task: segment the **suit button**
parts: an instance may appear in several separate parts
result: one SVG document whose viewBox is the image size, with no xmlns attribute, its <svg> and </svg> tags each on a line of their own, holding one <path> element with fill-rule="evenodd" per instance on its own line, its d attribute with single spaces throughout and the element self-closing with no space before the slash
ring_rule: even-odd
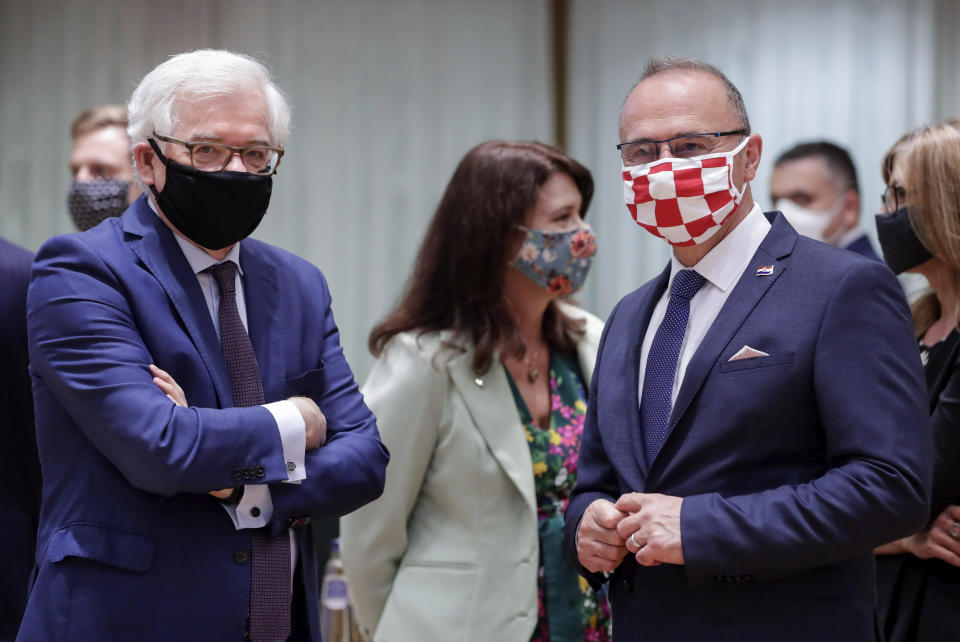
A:
<svg viewBox="0 0 960 642">
<path fill-rule="evenodd" d="M 256 477 L 260 478 L 264 477 L 265 473 L 265 469 L 263 465 L 258 465 L 255 469 L 255 473 Z"/>
<path fill-rule="evenodd" d="M 232 476 L 233 480 L 237 481 L 241 481 L 243 478 L 242 473 L 239 469 L 232 471 Z"/>
<path fill-rule="evenodd" d="M 259 517 L 261 513 L 261 511 L 258 507 L 254 506 L 249 511 L 251 516 L 255 518 Z"/>
<path fill-rule="evenodd" d="M 249 561 L 250 557 L 249 551 L 242 549 L 238 549 L 240 550 L 235 551 L 233 557 L 236 564 L 243 565 Z"/>
</svg>

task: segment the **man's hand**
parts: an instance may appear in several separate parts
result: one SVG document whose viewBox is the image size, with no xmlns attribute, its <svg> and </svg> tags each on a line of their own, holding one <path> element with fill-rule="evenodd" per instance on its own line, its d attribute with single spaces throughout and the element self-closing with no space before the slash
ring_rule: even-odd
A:
<svg viewBox="0 0 960 642">
<path fill-rule="evenodd" d="M 684 565 L 680 521 L 682 498 L 657 494 L 632 493 L 621 496 L 615 504 L 616 509 L 628 514 L 617 526 L 618 534 L 626 544 L 626 549 L 635 554 L 638 563 L 645 566 L 654 566 L 664 563 Z"/>
<path fill-rule="evenodd" d="M 327 422 L 325 417 L 316 404 L 312 399 L 305 397 L 291 397 L 288 400 L 294 403 L 304 419 L 306 435 L 306 450 L 311 450 L 321 446 L 325 443 L 326 437 Z"/>
<path fill-rule="evenodd" d="M 581 565 L 591 572 L 612 571 L 617 568 L 627 553 L 623 538 L 617 533 L 617 526 L 626 515 L 618 509 L 608 500 L 598 499 L 591 503 L 584 512 L 577 530 L 576 539 L 577 554 Z"/>
<path fill-rule="evenodd" d="M 149 369 L 154 376 L 153 383 L 158 386 L 175 405 L 182 407 L 187 407 L 187 402 L 183 390 L 172 377 L 166 372 L 153 364 L 149 364 Z"/>
<path fill-rule="evenodd" d="M 158 386 L 175 405 L 182 407 L 187 407 L 187 403 L 184 392 L 171 375 L 153 364 L 149 364 L 149 369 L 154 376 L 153 383 Z M 233 488 L 227 488 L 222 490 L 210 491 L 209 494 L 219 499 L 228 499 L 233 493 Z"/>
<path fill-rule="evenodd" d="M 902 540 L 903 549 L 921 559 L 938 558 L 954 566 L 960 567 L 960 506 L 953 505 L 947 507 L 936 519 L 929 530 L 918 533 Z"/>
</svg>

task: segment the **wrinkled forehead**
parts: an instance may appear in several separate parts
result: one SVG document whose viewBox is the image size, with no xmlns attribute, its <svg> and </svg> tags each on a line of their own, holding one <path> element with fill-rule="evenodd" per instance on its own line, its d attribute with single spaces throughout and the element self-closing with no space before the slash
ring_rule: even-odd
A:
<svg viewBox="0 0 960 642">
<path fill-rule="evenodd" d="M 682 134 L 727 131 L 739 128 L 737 117 L 721 80 L 706 72 L 682 70 L 662 72 L 640 82 L 630 93 L 621 112 L 620 131 L 622 141 L 645 139 L 664 139 Z"/>
<path fill-rule="evenodd" d="M 185 93 L 178 96 L 173 105 L 173 137 L 195 139 L 199 138 L 216 140 L 237 137 L 250 137 L 264 143 L 268 142 L 269 134 L 269 112 L 266 99 L 261 91 L 254 90 L 247 90 L 228 93 L 198 94 Z"/>
</svg>

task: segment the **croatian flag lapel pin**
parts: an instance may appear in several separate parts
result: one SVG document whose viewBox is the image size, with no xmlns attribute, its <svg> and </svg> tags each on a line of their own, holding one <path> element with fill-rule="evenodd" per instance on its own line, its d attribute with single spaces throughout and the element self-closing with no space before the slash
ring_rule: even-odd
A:
<svg viewBox="0 0 960 642">
<path fill-rule="evenodd" d="M 760 266 L 757 268 L 756 275 L 757 277 L 762 276 L 768 276 L 774 273 L 774 265 L 768 265 L 766 266 Z"/>
</svg>

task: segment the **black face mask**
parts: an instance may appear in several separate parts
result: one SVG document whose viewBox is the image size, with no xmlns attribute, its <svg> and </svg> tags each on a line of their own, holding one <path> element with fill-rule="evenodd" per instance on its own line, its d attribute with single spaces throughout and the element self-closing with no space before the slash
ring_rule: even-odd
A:
<svg viewBox="0 0 960 642">
<path fill-rule="evenodd" d="M 929 260 L 934 257 L 921 242 L 912 225 L 907 207 L 903 207 L 891 214 L 877 214 L 875 218 L 878 234 L 878 239 L 882 250 L 884 261 L 895 273 L 900 274 Z"/>
<path fill-rule="evenodd" d="M 166 181 L 162 191 L 150 186 L 159 207 L 172 225 L 187 238 L 206 249 L 217 250 L 230 246 L 247 237 L 256 229 L 266 212 L 272 191 L 272 177 L 242 172 L 227 171 L 207 172 L 171 160 L 164 156 L 153 139 L 149 139 L 150 145 L 166 167 Z"/>
</svg>

